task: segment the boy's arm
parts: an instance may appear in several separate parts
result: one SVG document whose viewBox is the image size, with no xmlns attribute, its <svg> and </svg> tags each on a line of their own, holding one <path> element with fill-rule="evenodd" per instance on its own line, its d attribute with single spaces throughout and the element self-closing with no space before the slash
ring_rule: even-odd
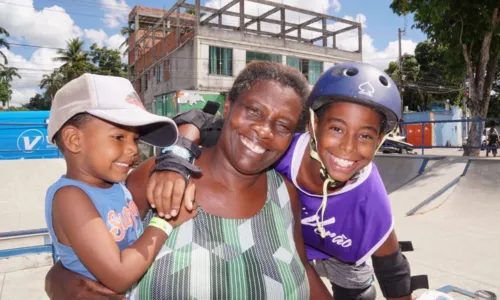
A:
<svg viewBox="0 0 500 300">
<path fill-rule="evenodd" d="M 331 295 L 326 287 L 323 283 L 319 276 L 307 259 L 301 228 L 301 205 L 297 191 L 295 187 L 288 180 L 284 178 L 290 198 L 293 213 L 295 221 L 294 228 L 294 239 L 297 251 L 302 262 L 306 270 L 307 275 L 310 287 L 310 299 L 318 300 L 321 299 L 332 299 L 332 295 Z"/>
<path fill-rule="evenodd" d="M 123 292 L 130 288 L 146 271 L 151 264 L 167 238 L 167 234 L 162 230 L 148 225 L 140 238 L 127 248 L 121 251 L 109 230 L 86 193 L 77 187 L 71 186 L 65 186 L 56 192 L 53 202 L 53 223 L 58 239 L 64 241 L 66 245 L 72 247 L 78 257 L 88 270 L 92 274 L 107 287 L 116 292 Z M 192 213 L 186 212 L 174 221 L 170 222 L 174 227 L 192 217 Z"/>
<path fill-rule="evenodd" d="M 179 211 L 180 207 L 180 203 L 183 197 L 186 186 L 186 182 L 183 176 L 174 171 L 158 171 L 151 174 L 156 165 L 156 157 L 151 157 L 143 162 L 129 174 L 126 181 L 126 185 L 132 196 L 137 206 L 142 220 L 151 207 L 157 208 L 158 212 L 161 217 L 165 215 L 163 207 L 161 207 L 161 203 L 170 203 L 171 195 L 175 195 L 176 205 L 172 206 L 171 210 Z M 198 144 L 200 137 L 200 132 L 196 126 L 187 123 L 182 125 L 178 128 L 179 136 L 182 136 Z M 172 193 L 167 193 L 168 190 L 163 186 L 168 184 L 172 185 L 169 189 Z"/>
</svg>

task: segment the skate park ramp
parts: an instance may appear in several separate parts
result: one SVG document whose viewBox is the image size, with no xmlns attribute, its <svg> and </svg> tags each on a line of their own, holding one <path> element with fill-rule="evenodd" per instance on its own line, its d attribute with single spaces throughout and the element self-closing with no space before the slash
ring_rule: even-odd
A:
<svg viewBox="0 0 500 300">
<path fill-rule="evenodd" d="M 500 161 L 484 159 L 469 159 L 463 158 L 467 162 L 463 173 L 454 184 L 448 185 L 446 192 L 435 198 L 419 209 L 411 216 L 406 216 L 398 206 L 394 205 L 395 228 L 400 240 L 411 240 L 416 250 L 407 254 L 412 267 L 412 274 L 428 274 L 431 288 L 438 288 L 449 285 L 470 291 L 485 289 L 500 294 L 500 261 L 498 253 L 500 249 L 500 199 L 498 195 L 500 191 Z M 391 198 L 391 204 L 415 197 L 415 190 L 406 189 L 407 193 L 403 194 L 404 188 L 397 191 L 400 195 L 399 199 Z"/>
<path fill-rule="evenodd" d="M 431 167 L 439 160 L 443 159 L 443 157 L 437 156 L 433 157 L 429 156 L 399 155 L 392 155 L 380 154 L 375 157 L 374 161 L 380 174 L 389 195 L 390 194 L 397 190 L 423 173 L 427 169 Z"/>
</svg>

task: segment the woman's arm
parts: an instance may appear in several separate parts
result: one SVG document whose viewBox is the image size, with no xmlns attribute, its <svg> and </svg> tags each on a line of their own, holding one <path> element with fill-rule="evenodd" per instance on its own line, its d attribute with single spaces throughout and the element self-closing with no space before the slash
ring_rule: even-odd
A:
<svg viewBox="0 0 500 300">
<path fill-rule="evenodd" d="M 287 187 L 290 198 L 292 209 L 294 216 L 294 239 L 297 251 L 306 270 L 311 291 L 310 298 L 315 300 L 320 299 L 332 299 L 332 295 L 331 295 L 326 287 L 323 283 L 319 276 L 309 262 L 307 258 L 303 239 L 302 235 L 301 216 L 301 205 L 297 191 L 293 184 L 284 178 L 284 181 Z"/>
<path fill-rule="evenodd" d="M 82 275 L 70 271 L 64 267 L 60 261 L 58 261 L 50 269 L 45 278 L 45 291 L 50 300 L 65 300 L 69 299 L 78 300 L 125 300 L 125 295 L 117 293 L 107 288 L 98 282 L 92 280 Z"/>
</svg>

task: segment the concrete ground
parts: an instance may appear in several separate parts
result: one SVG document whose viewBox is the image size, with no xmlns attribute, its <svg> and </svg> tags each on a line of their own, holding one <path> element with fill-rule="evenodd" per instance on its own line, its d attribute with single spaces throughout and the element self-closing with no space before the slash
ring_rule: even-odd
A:
<svg viewBox="0 0 500 300">
<path fill-rule="evenodd" d="M 444 151 L 431 151 L 436 156 L 446 155 L 451 157 L 428 164 L 421 175 L 417 176 L 420 169 L 415 161 L 408 163 L 408 157 L 397 155 L 381 155 L 375 160 L 387 186 L 401 177 L 406 177 L 390 195 L 395 222 L 395 228 L 400 240 L 411 240 L 415 248 L 414 252 L 405 253 L 411 264 L 412 274 L 428 274 L 431 288 L 436 289 L 449 284 L 472 291 L 487 289 L 500 295 L 500 260 L 498 252 L 500 248 L 500 218 L 500 204 L 496 195 L 500 189 L 496 187 L 500 173 L 500 161 L 496 159 L 481 159 L 470 164 L 466 175 L 459 180 L 457 184 L 420 209 L 413 216 L 405 216 L 410 210 L 459 176 L 467 165 L 461 156 L 461 152 L 455 150 L 455 155 L 448 154 Z M 43 160 L 27 161 L 0 161 L 0 179 L 4 184 L 0 188 L 0 232 L 15 230 L 41 228 L 45 227 L 43 202 L 47 186 L 64 172 L 64 163 L 60 160 Z M 47 299 L 44 290 L 44 277 L 51 265 L 50 255 L 41 254 L 0 259 L 0 300 L 13 299 Z M 14 247 L 12 243 L 26 247 L 27 239 L 8 243 L 0 238 L 0 249 Z M 457 294 L 453 294 L 454 299 L 467 299 Z M 42 243 L 32 238 L 29 243 Z M 379 290 L 377 299 L 383 299 Z M 414 297 L 420 294 L 424 291 L 416 291 Z M 412 174 L 406 174 L 400 170 L 406 170 Z M 413 155 L 413 159 L 424 160 Z M 392 172 L 396 168 L 399 172 Z"/>
</svg>

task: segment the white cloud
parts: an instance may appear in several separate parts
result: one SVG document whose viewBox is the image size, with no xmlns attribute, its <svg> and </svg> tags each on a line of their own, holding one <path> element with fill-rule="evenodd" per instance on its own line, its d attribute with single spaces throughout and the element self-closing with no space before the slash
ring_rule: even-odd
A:
<svg viewBox="0 0 500 300">
<path fill-rule="evenodd" d="M 365 38 L 363 44 L 363 61 L 371 64 L 383 70 L 387 69 L 389 62 L 397 60 L 399 53 L 399 48 L 398 41 L 391 41 L 385 49 L 378 51 L 374 48 L 371 40 L 366 42 L 370 44 L 365 45 Z M 402 50 L 402 55 L 407 54 L 413 55 L 416 47 L 418 43 L 411 40 L 401 40 Z"/>
<path fill-rule="evenodd" d="M 113 49 L 117 49 L 122 51 L 125 49 L 120 49 L 120 47 L 125 40 L 125 37 L 119 34 L 116 34 L 109 37 L 105 40 L 105 45 L 109 48 Z"/>
<path fill-rule="evenodd" d="M 75 23 L 69 14 L 66 13 L 64 9 L 56 5 L 39 10 L 36 10 L 33 6 L 33 0 L 17 0 L 10 3 L 0 2 L 0 26 L 6 29 L 15 40 L 19 41 L 23 39 L 30 43 L 43 46 L 58 47 L 65 47 L 67 39 L 79 37 L 84 33 Z"/>
<path fill-rule="evenodd" d="M 56 54 L 56 50 L 42 48 L 35 51 L 32 55 L 29 60 L 2 47 L 1 51 L 7 56 L 9 62 L 9 66 L 15 66 L 22 78 L 20 79 L 15 76 L 12 85 L 13 90 L 12 101 L 12 105 L 20 105 L 29 102 L 29 99 L 35 95 L 39 90 L 38 86 L 44 74 L 49 74 L 54 69 L 60 66 L 61 62 L 53 62 L 52 59 Z"/>
<path fill-rule="evenodd" d="M 339 12 L 341 9 L 341 5 L 339 1 L 337 0 L 332 0 L 332 3 L 331 1 L 330 6 L 334 12 Z"/>
<path fill-rule="evenodd" d="M 128 15 L 132 8 L 126 3 L 126 0 L 101 0 L 102 8 L 106 12 L 103 21 L 107 27 L 112 28 L 119 28 L 127 23 L 128 19 Z"/>
<path fill-rule="evenodd" d="M 19 107 L 29 102 L 30 98 L 31 98 L 36 95 L 37 91 L 36 89 L 30 88 L 24 88 L 22 89 L 14 89 L 12 95 L 11 101 L 9 102 L 9 106 L 12 106 Z"/>
<path fill-rule="evenodd" d="M 90 42 L 90 44 L 96 43 L 99 47 L 103 46 L 108 37 L 106 33 L 101 29 L 98 30 L 94 29 L 84 29 L 84 35 Z"/>
</svg>

